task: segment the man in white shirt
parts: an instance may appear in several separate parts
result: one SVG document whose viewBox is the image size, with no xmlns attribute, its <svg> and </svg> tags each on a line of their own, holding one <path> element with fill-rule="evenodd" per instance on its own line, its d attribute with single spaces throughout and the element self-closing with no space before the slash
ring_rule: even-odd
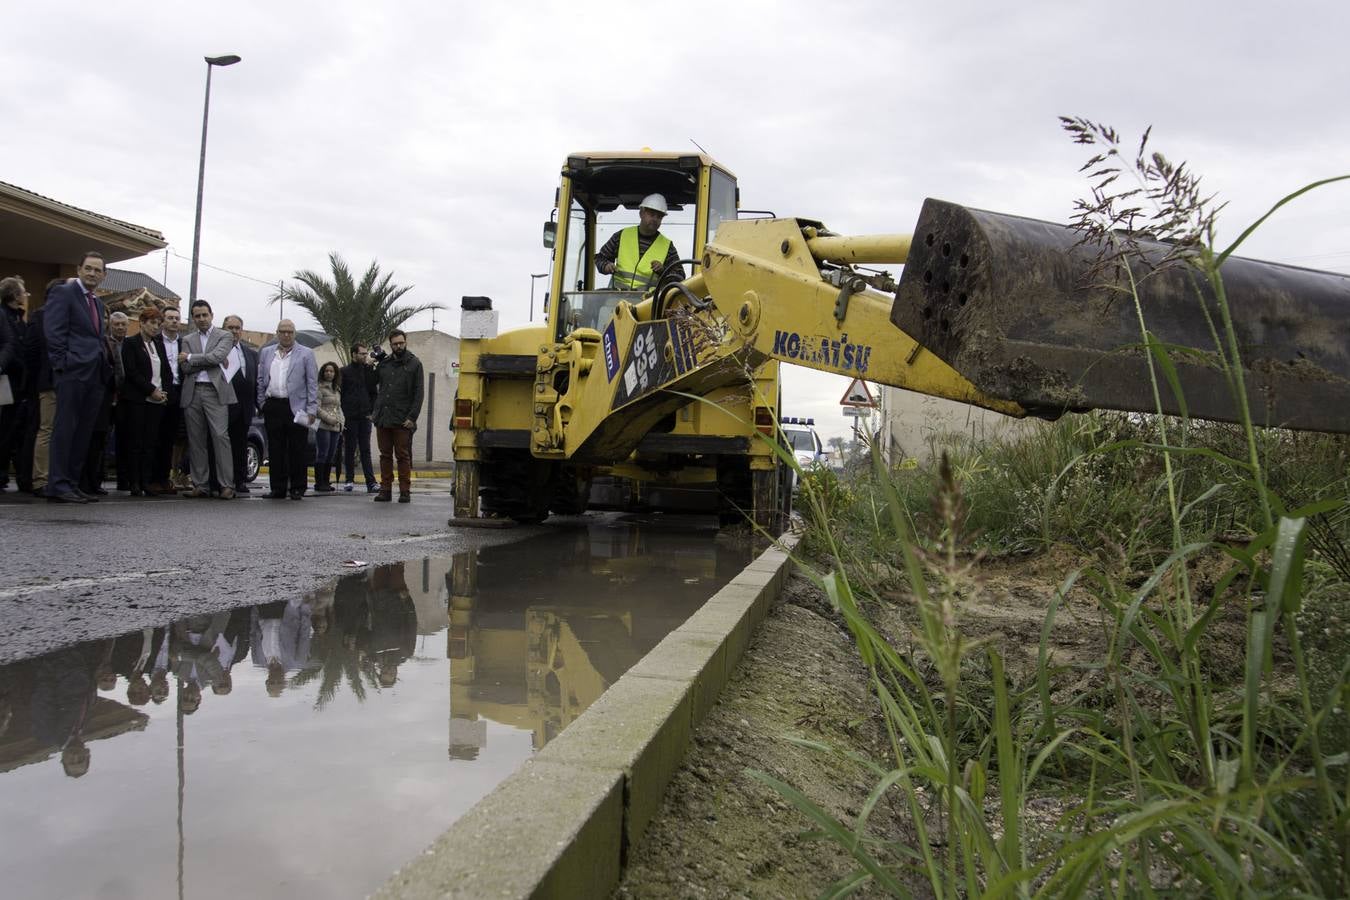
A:
<svg viewBox="0 0 1350 900">
<path fill-rule="evenodd" d="M 186 448 L 186 440 L 180 437 L 182 414 L 180 406 L 180 383 L 179 365 L 181 314 L 177 307 L 167 306 L 163 311 L 161 334 L 155 340 L 163 346 L 170 370 L 165 373 L 163 389 L 167 397 L 160 423 L 154 456 L 151 486 L 156 494 L 172 494 L 177 492 L 172 480 Z"/>
<path fill-rule="evenodd" d="M 207 301 L 198 299 L 192 302 L 190 312 L 194 327 L 180 344 L 178 359 L 182 379 L 180 403 L 186 419 L 193 489 L 185 493 L 186 497 L 206 497 L 211 496 L 208 440 L 214 450 L 221 486 L 220 499 L 233 499 L 235 495 L 232 456 L 228 434 L 228 405 L 235 400 L 233 388 L 224 378 L 222 367 L 236 341 L 228 331 L 212 327 L 213 311 Z"/>
<path fill-rule="evenodd" d="M 236 400 L 228 408 L 228 428 L 234 472 L 235 491 L 240 494 L 250 494 L 247 477 L 247 444 L 249 428 L 257 411 L 256 391 L 258 352 L 241 340 L 243 326 L 242 317 L 231 315 L 224 318 L 223 327 L 234 336 L 235 345 L 225 363 L 224 372 L 225 378 L 233 387 Z"/>
<path fill-rule="evenodd" d="M 282 319 L 276 329 L 277 343 L 264 346 L 260 352 L 257 380 L 257 401 L 261 407 L 268 441 L 270 499 L 303 499 L 307 486 L 306 470 L 309 450 L 309 427 L 316 420 L 318 407 L 317 364 L 312 350 L 297 343 L 294 322 Z"/>
</svg>

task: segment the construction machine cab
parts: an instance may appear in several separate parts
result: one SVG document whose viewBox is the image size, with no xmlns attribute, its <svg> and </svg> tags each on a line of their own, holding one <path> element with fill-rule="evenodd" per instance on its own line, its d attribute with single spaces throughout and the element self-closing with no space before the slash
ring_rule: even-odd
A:
<svg viewBox="0 0 1350 900">
<path fill-rule="evenodd" d="M 703 154 L 645 153 L 591 153 L 569 156 L 557 200 L 557 223 L 552 232 L 555 253 L 550 300 L 554 339 L 561 340 L 573 332 L 602 331 L 621 301 L 638 302 L 641 292 L 605 290 L 608 281 L 595 268 L 595 255 L 614 233 L 638 223 L 638 209 L 644 197 L 657 192 L 665 197 L 669 208 L 660 232 L 672 241 L 681 260 L 699 260 L 705 244 L 722 221 L 736 218 L 737 192 L 735 178 Z"/>
</svg>

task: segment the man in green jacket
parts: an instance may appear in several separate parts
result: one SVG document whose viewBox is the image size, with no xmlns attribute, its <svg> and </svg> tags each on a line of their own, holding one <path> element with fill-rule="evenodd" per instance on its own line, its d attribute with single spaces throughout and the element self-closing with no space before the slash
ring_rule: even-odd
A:
<svg viewBox="0 0 1350 900">
<path fill-rule="evenodd" d="M 407 348 L 407 336 L 402 330 L 393 330 L 388 337 L 391 352 L 380 361 L 376 369 L 377 393 L 371 418 L 375 426 L 380 459 L 381 485 L 374 502 L 389 502 L 392 498 L 393 463 L 397 459 L 401 503 L 410 502 L 411 476 L 411 441 L 423 400 L 423 374 L 421 362 Z"/>
</svg>

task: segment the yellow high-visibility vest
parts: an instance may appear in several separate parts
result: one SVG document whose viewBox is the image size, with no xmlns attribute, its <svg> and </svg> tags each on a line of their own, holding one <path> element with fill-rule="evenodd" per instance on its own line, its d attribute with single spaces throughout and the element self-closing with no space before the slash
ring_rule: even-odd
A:
<svg viewBox="0 0 1350 900">
<path fill-rule="evenodd" d="M 663 235 L 658 234 L 645 253 L 639 258 L 639 237 L 637 225 L 623 230 L 620 234 L 619 247 L 610 284 L 610 289 L 623 290 L 646 290 L 655 284 L 657 276 L 652 270 L 652 262 L 664 262 L 672 242 Z"/>
</svg>

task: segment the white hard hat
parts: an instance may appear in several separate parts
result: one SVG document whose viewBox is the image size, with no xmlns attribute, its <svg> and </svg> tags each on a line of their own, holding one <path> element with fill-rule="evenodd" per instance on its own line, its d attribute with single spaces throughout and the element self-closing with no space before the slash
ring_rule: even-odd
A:
<svg viewBox="0 0 1350 900">
<path fill-rule="evenodd" d="M 664 215 L 668 213 L 667 201 L 661 193 L 654 193 L 645 197 L 640 204 L 640 208 L 646 208 Z"/>
</svg>

